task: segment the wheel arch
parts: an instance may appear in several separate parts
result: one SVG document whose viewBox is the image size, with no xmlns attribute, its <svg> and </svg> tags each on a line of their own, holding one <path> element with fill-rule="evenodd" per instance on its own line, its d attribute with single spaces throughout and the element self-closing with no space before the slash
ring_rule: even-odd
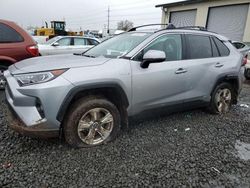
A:
<svg viewBox="0 0 250 188">
<path fill-rule="evenodd" d="M 233 89 L 234 89 L 233 102 L 232 100 L 233 104 L 237 104 L 237 100 L 240 88 L 239 79 L 240 78 L 236 75 L 223 75 L 225 76 L 221 76 L 216 82 L 213 87 L 212 91 L 211 91 L 210 95 L 212 95 L 213 92 L 216 87 L 220 84 L 225 82 L 231 84 Z"/>
<path fill-rule="evenodd" d="M 128 122 L 127 117 L 127 108 L 129 105 L 129 101 L 127 96 L 125 92 L 121 86 L 119 84 L 115 83 L 97 83 L 99 84 L 95 84 L 80 86 L 75 87 L 68 92 L 62 103 L 56 118 L 59 122 L 63 122 L 64 118 L 67 113 L 70 106 L 77 100 L 83 97 L 90 95 L 95 95 L 102 96 L 106 98 L 116 105 L 121 114 L 122 122 L 127 126 Z"/>
<path fill-rule="evenodd" d="M 16 60 L 10 57 L 2 56 L 0 56 L 0 65 L 6 66 L 7 67 L 15 63 L 16 61 Z"/>
</svg>

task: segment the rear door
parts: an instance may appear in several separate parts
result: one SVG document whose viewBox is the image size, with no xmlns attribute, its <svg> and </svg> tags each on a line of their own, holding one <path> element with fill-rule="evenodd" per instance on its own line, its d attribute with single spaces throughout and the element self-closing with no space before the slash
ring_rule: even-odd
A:
<svg viewBox="0 0 250 188">
<path fill-rule="evenodd" d="M 88 42 L 86 38 L 76 37 L 74 37 L 74 46 L 73 44 L 74 53 L 82 53 L 88 49 L 90 48 L 90 45 L 89 47 Z"/>
<path fill-rule="evenodd" d="M 51 50 L 49 51 L 48 52 L 49 55 L 64 54 L 73 54 L 73 42 L 72 37 L 65 37 L 63 38 L 62 38 L 57 41 L 56 42 L 60 45 L 56 46 L 51 45 L 53 46 L 51 46 Z"/>
<path fill-rule="evenodd" d="M 161 107 L 169 105 L 177 104 L 181 104 L 185 98 L 186 87 L 185 80 L 185 70 L 182 69 L 183 61 L 182 36 L 179 34 L 167 34 L 159 37 L 153 41 L 138 54 L 131 63 L 132 75 L 133 95 L 132 99 L 133 105 L 133 112 L 136 113 L 149 109 Z M 166 61 L 159 63 L 151 63 L 148 68 L 143 68 L 139 65 L 141 64 L 143 55 L 149 50 L 159 50 L 165 52 L 166 56 Z"/>
<path fill-rule="evenodd" d="M 187 72 L 185 76 L 186 85 L 187 89 L 185 102 L 194 101 L 209 101 L 211 92 L 215 83 L 218 79 L 218 76 L 223 74 L 227 68 L 228 64 L 226 63 L 230 62 L 229 56 L 229 51 L 225 45 L 217 38 L 206 35 L 190 34 L 186 34 L 185 37 L 186 55 L 185 59 L 183 66 Z"/>
</svg>

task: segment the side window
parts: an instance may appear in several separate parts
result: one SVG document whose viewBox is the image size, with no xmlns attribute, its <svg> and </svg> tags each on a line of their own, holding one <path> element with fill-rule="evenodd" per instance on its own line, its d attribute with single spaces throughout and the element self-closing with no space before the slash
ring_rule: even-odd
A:
<svg viewBox="0 0 250 188">
<path fill-rule="evenodd" d="M 221 42 L 218 38 L 214 37 L 213 38 L 215 43 L 219 51 L 221 57 L 222 56 L 228 56 L 230 53 L 229 49 L 222 43 L 224 42 Z"/>
<path fill-rule="evenodd" d="M 59 46 L 70 46 L 71 44 L 71 38 L 63 38 L 57 41 L 59 44 Z"/>
<path fill-rule="evenodd" d="M 220 55 L 217 47 L 212 39 L 213 38 L 209 38 L 211 39 L 212 51 L 213 57 L 219 57 Z"/>
<path fill-rule="evenodd" d="M 0 23 L 0 43 L 7 43 L 22 42 L 24 41 L 23 37 L 15 30 L 8 26 L 8 25 Z"/>
<path fill-rule="evenodd" d="M 210 38 L 208 36 L 194 35 L 186 35 L 188 47 L 188 51 L 187 55 L 188 59 L 196 59 L 209 58 L 213 57 L 212 51 L 212 47 L 210 42 Z"/>
<path fill-rule="evenodd" d="M 74 44 L 75 46 L 82 45 L 86 45 L 86 40 L 83 38 L 74 38 Z"/>
<path fill-rule="evenodd" d="M 142 61 L 143 57 L 143 56 L 147 51 L 152 50 L 159 50 L 165 52 L 166 56 L 166 61 L 172 61 L 181 60 L 182 58 L 182 43 L 181 36 L 179 35 L 171 34 L 167 34 L 169 35 L 165 35 L 158 38 L 150 44 L 135 57 L 135 60 L 140 61 Z"/>
</svg>

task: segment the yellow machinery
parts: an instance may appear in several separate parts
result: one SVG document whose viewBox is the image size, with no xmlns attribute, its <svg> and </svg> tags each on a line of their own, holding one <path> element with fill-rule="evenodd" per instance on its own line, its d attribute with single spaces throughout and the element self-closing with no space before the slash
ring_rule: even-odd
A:
<svg viewBox="0 0 250 188">
<path fill-rule="evenodd" d="M 78 35 L 82 36 L 83 34 L 82 30 L 79 34 L 76 32 L 71 31 L 67 32 L 65 30 L 65 25 L 66 25 L 65 21 L 51 21 L 51 28 L 48 28 L 48 26 L 47 22 L 45 22 L 46 24 L 46 28 L 43 27 L 38 29 L 35 31 L 35 35 L 40 36 L 49 36 L 49 38 L 53 38 L 55 36 L 67 36 L 67 35 L 69 36 Z"/>
</svg>

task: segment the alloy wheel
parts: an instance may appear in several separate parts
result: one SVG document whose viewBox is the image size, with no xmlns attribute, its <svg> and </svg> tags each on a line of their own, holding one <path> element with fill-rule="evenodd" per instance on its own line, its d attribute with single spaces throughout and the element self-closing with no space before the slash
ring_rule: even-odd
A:
<svg viewBox="0 0 250 188">
<path fill-rule="evenodd" d="M 113 129 L 114 121 L 113 115 L 110 112 L 110 111 L 104 108 L 93 108 L 84 114 L 79 121 L 78 124 L 77 130 L 79 138 L 85 143 L 89 145 L 96 145 L 101 143 L 105 141 L 110 135 Z"/>
<path fill-rule="evenodd" d="M 229 111 L 231 106 L 232 95 L 230 90 L 226 88 L 222 89 L 219 89 L 216 94 L 215 97 L 216 106 L 219 113 L 225 113 Z"/>
</svg>

